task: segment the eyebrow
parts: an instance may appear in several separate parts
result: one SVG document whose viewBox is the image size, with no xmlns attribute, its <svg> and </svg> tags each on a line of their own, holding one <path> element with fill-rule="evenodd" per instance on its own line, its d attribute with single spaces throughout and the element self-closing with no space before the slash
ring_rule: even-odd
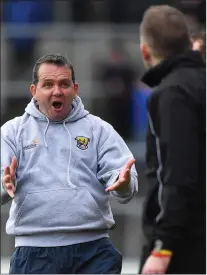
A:
<svg viewBox="0 0 207 275">
<path fill-rule="evenodd" d="M 54 81 L 54 79 L 48 78 L 45 78 L 40 80 L 44 81 Z"/>
</svg>

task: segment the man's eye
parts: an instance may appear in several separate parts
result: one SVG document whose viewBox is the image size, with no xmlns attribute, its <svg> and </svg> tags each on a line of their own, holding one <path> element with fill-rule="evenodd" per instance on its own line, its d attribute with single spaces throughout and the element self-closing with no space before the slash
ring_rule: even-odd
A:
<svg viewBox="0 0 207 275">
<path fill-rule="evenodd" d="M 66 88 L 70 87 L 70 84 L 68 83 L 62 83 L 62 85 L 60 85 L 64 88 Z"/>
<path fill-rule="evenodd" d="M 45 82 L 44 87 L 48 88 L 51 88 L 52 87 L 52 83 L 46 83 Z"/>
</svg>

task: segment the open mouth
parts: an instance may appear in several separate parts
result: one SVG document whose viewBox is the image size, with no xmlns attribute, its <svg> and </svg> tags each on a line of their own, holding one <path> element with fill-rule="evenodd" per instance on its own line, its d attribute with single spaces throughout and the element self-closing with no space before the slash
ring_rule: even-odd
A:
<svg viewBox="0 0 207 275">
<path fill-rule="evenodd" d="M 62 102 L 56 101 L 55 100 L 52 104 L 52 105 L 55 109 L 56 110 L 60 110 L 61 109 L 63 105 Z"/>
</svg>

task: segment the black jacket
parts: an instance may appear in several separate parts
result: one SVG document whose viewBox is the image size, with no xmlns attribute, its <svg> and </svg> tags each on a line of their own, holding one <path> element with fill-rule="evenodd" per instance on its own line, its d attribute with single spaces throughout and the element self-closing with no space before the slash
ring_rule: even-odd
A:
<svg viewBox="0 0 207 275">
<path fill-rule="evenodd" d="M 205 66 L 198 52 L 190 51 L 185 54 L 178 56 L 174 56 L 169 58 L 147 72 L 142 81 L 154 89 L 148 101 L 149 127 L 147 137 L 146 159 L 147 161 L 147 175 L 150 185 L 150 189 L 145 202 L 143 217 L 144 232 L 147 238 L 151 239 L 155 244 L 158 240 L 162 248 L 173 250 L 177 248 L 182 242 L 196 236 L 205 236 L 206 218 L 206 173 L 206 119 L 206 75 Z"/>
</svg>

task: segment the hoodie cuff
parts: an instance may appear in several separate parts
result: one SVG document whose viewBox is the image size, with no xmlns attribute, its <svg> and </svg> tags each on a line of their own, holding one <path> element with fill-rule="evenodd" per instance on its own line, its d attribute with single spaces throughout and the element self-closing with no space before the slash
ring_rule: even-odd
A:
<svg viewBox="0 0 207 275">
<path fill-rule="evenodd" d="M 163 250 L 167 250 L 172 252 L 175 251 L 175 242 L 173 241 L 161 239 L 156 239 L 154 243 L 154 245 L 153 250 L 158 251 Z"/>
</svg>

